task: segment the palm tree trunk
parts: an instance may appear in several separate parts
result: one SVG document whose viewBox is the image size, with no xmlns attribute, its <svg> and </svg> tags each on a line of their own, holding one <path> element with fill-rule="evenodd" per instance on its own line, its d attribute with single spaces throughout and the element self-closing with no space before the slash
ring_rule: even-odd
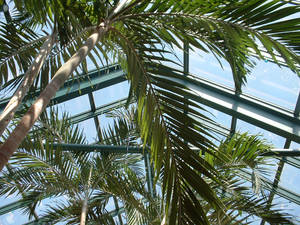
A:
<svg viewBox="0 0 300 225">
<path fill-rule="evenodd" d="M 85 197 L 82 208 L 81 215 L 80 225 L 85 225 L 86 223 L 86 218 L 88 210 L 88 206 L 89 192 L 91 181 L 92 172 L 93 168 L 92 165 L 91 165 L 89 173 L 88 182 L 87 188 L 86 186 L 85 189 Z"/>
<path fill-rule="evenodd" d="M 86 219 L 88 208 L 88 200 L 87 196 L 84 200 L 82 208 L 81 215 L 80 225 L 85 225 L 86 221 Z"/>
<path fill-rule="evenodd" d="M 162 222 L 161 220 L 161 225 L 166 225 L 166 216 L 164 216 Z"/>
<path fill-rule="evenodd" d="M 106 32 L 107 28 L 106 24 L 101 23 L 97 31 L 90 36 L 86 41 L 84 45 L 57 71 L 53 78 L 40 95 L 24 116 L 18 125 L 10 135 L 3 145 L 0 148 L 0 172 L 4 166 L 12 155 L 16 150 L 23 140 L 35 122 L 39 117 L 42 112 L 46 107 L 49 103 L 51 98 L 55 95 L 58 89 L 63 85 L 65 81 L 74 71 L 91 50 L 93 49 L 95 45 L 99 40 Z"/>
<path fill-rule="evenodd" d="M 0 136 L 1 136 L 10 121 L 12 120 L 17 109 L 21 103 L 23 99 L 27 93 L 34 80 L 38 74 L 46 58 L 49 54 L 53 46 L 56 35 L 56 33 L 53 33 L 50 37 L 49 35 L 40 50 L 39 53 L 28 70 L 27 71 L 24 76 L 24 79 L 6 106 L 0 117 Z"/>
</svg>

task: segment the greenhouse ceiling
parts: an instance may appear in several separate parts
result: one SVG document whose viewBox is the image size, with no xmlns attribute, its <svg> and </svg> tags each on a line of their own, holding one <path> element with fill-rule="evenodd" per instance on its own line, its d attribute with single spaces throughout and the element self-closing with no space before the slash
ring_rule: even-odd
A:
<svg viewBox="0 0 300 225">
<path fill-rule="evenodd" d="M 0 154 L 0 224 L 227 224 L 297 224 L 300 220 L 300 147 L 300 31 L 300 6 L 297 1 L 257 0 L 226 1 L 108 0 L 30 0 L 26 1 L 0 1 L 0 70 L 1 74 L 0 127 L 2 131 Z"/>
</svg>

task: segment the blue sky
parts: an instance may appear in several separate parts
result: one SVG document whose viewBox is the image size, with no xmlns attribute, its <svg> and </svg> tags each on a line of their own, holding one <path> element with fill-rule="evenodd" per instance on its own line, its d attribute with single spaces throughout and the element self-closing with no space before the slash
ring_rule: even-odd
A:
<svg viewBox="0 0 300 225">
<path fill-rule="evenodd" d="M 288 69 L 284 67 L 280 68 L 276 65 L 270 62 L 259 61 L 248 79 L 247 85 L 243 88 L 243 92 L 257 97 L 293 111 L 300 89 L 300 79 Z M 232 78 L 230 67 L 227 63 L 223 62 L 223 70 L 220 66 L 217 60 L 211 55 L 206 54 L 202 52 L 190 52 L 190 72 L 194 74 L 210 80 L 233 88 L 234 84 Z M 128 86 L 127 81 L 123 83 L 94 92 L 94 96 L 97 106 L 105 104 L 127 96 L 128 90 Z M 285 139 L 260 128 L 254 126 L 238 119 L 237 130 L 244 132 L 248 131 L 253 134 L 260 133 L 277 148 L 283 148 Z M 289 165 L 285 165 L 282 175 L 280 185 L 300 194 L 300 175 L 299 170 Z M 89 110 L 88 97 L 85 95 L 68 102 L 58 105 L 60 109 L 67 111 L 72 115 Z M 22 224 L 26 221 L 19 211 L 15 211 L 0 217 L 0 225 Z M 294 215 L 300 215 L 300 206 L 289 202 L 277 196 L 274 201 L 279 204 L 279 207 Z M 84 130 L 89 142 L 94 142 L 96 138 L 96 130 L 94 124 L 93 119 L 81 123 L 80 126 Z M 215 116 L 216 121 L 225 126 L 230 127 L 231 117 L 217 110 L 211 109 L 212 114 Z M 5 205 L 17 199 L 13 196 L 9 196 L 5 199 L 0 199 L 0 206 Z M 100 123 L 106 127 L 110 120 L 104 116 L 100 116 Z M 300 148 L 300 144 L 292 142 L 291 148 Z M 1 12 L 0 21 L 3 17 Z M 178 53 L 180 57 L 181 55 L 177 48 Z"/>
</svg>

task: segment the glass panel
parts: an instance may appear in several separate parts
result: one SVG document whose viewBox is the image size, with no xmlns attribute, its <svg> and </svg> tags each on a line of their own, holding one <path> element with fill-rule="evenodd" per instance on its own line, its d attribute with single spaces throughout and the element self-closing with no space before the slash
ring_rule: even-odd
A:
<svg viewBox="0 0 300 225">
<path fill-rule="evenodd" d="M 273 158 L 269 157 L 267 161 L 268 165 L 265 165 L 261 168 L 266 168 L 268 170 L 268 174 L 264 176 L 264 177 L 272 183 L 274 182 L 276 174 L 280 160 Z"/>
<path fill-rule="evenodd" d="M 115 204 L 113 198 L 111 198 L 113 197 L 109 198 L 108 202 L 105 208 L 108 212 L 114 211 L 116 208 L 115 209 Z"/>
<path fill-rule="evenodd" d="M 90 106 L 89 102 L 88 95 L 84 95 L 80 96 L 71 100 L 58 104 L 55 106 L 53 107 L 58 107 L 58 109 L 60 113 L 65 112 L 67 112 L 69 115 L 70 116 L 78 114 L 82 112 L 88 111 L 90 110 Z"/>
<path fill-rule="evenodd" d="M 106 129 L 110 126 L 114 126 L 113 125 L 114 118 L 110 117 L 107 117 L 104 113 L 104 115 L 100 115 L 99 117 L 100 125 L 101 129 Z"/>
<path fill-rule="evenodd" d="M 280 185 L 298 194 L 300 194 L 300 173 L 299 169 L 295 168 L 295 167 L 288 164 L 285 164 L 283 170 L 279 184 Z"/>
<path fill-rule="evenodd" d="M 79 128 L 83 129 L 83 133 L 85 136 L 88 143 L 92 143 L 96 142 L 98 138 L 97 137 L 96 129 L 95 125 L 94 120 L 92 117 L 91 119 L 87 120 L 84 121 L 79 123 Z"/>
<path fill-rule="evenodd" d="M 217 83 L 223 85 L 233 88 L 234 88 L 234 83 L 233 81 L 231 69 L 229 65 L 226 61 L 222 60 L 220 60 L 222 64 L 223 68 L 221 67 L 219 62 L 218 61 L 213 55 L 202 52 L 199 53 L 197 52 L 190 51 L 190 73 Z"/>
<path fill-rule="evenodd" d="M 275 104 L 291 110 L 294 110 L 300 88 L 300 81 L 299 77 L 288 69 L 289 68 L 283 67 L 279 68 L 276 64 L 270 62 L 258 61 L 256 66 L 253 70 L 251 74 L 248 78 L 248 81 L 246 85 L 243 89 L 243 92 L 257 97 Z"/>
<path fill-rule="evenodd" d="M 241 132 L 242 133 L 247 132 L 251 134 L 259 134 L 271 144 L 274 145 L 275 148 L 283 148 L 285 142 L 285 138 L 282 137 L 268 131 L 248 123 L 241 120 L 238 120 L 237 123 L 237 131 Z"/>
<path fill-rule="evenodd" d="M 279 209 L 284 210 L 282 211 L 290 214 L 296 217 L 299 217 L 297 218 L 299 221 L 300 209 L 300 205 L 298 205 L 292 202 L 290 202 L 283 198 L 278 196 L 279 195 L 275 195 L 273 202 L 273 204 L 275 204 L 278 206 L 275 208 Z"/>
<path fill-rule="evenodd" d="M 198 111 L 200 112 L 211 119 L 215 122 L 222 125 L 223 127 L 230 128 L 231 124 L 231 116 L 226 114 L 222 112 L 212 108 L 205 105 L 200 104 L 201 106 L 204 110 Z"/>
<path fill-rule="evenodd" d="M 288 160 L 291 164 L 293 166 L 296 168 L 300 169 L 300 157 L 287 157 Z M 289 148 L 290 149 L 292 149 L 300 151 L 300 144 L 295 142 L 291 142 L 291 144 Z M 298 173 L 300 172 L 299 170 Z"/>
<path fill-rule="evenodd" d="M 216 129 L 216 132 L 212 133 L 213 137 L 217 139 L 209 139 L 218 145 L 220 143 L 217 141 L 220 141 L 224 139 L 229 133 L 230 126 L 231 122 L 231 116 L 230 116 L 219 111 L 204 105 L 200 106 L 205 110 L 201 110 L 197 108 L 193 107 L 190 107 L 193 109 L 200 112 L 200 113 L 209 118 L 213 121 L 211 122 L 204 119 L 203 123 L 214 130 Z"/>
<path fill-rule="evenodd" d="M 300 144 L 295 142 L 291 142 L 291 144 L 289 148 L 291 149 L 295 149 L 300 150 Z"/>
<path fill-rule="evenodd" d="M 98 107 L 102 105 L 110 103 L 118 100 L 127 97 L 129 92 L 129 86 L 128 82 L 122 82 L 106 88 L 93 92 L 94 95 L 95 105 Z"/>
</svg>

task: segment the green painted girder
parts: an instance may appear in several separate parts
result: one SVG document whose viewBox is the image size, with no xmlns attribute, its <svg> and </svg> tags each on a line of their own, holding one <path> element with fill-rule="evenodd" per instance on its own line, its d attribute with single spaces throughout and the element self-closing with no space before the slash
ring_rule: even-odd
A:
<svg viewBox="0 0 300 225">
<path fill-rule="evenodd" d="M 87 94 L 100 89 L 122 82 L 126 80 L 125 75 L 118 65 L 113 65 L 106 67 L 99 70 L 90 71 L 89 73 L 81 75 L 65 82 L 64 86 L 60 89 L 52 99 L 49 105 L 53 105 L 67 101 L 85 94 Z M 26 105 L 30 105 L 39 94 L 41 92 L 39 91 L 31 94 L 25 98 L 24 103 Z M 7 98 L 0 101 L 0 113 L 4 109 L 8 102 L 9 102 L 10 98 Z"/>
<path fill-rule="evenodd" d="M 298 117 L 299 119 L 300 115 L 300 94 L 299 92 L 298 96 L 295 108 L 294 113 L 295 117 Z"/>
<path fill-rule="evenodd" d="M 70 121 L 75 124 L 89 119 L 107 113 L 111 111 L 122 107 L 126 105 L 127 99 L 128 98 L 124 98 L 119 100 L 108 104 L 103 105 L 99 107 L 95 108 L 95 111 L 91 110 L 77 114 L 71 117 L 70 116 Z"/>
<path fill-rule="evenodd" d="M 299 157 L 300 155 L 300 150 L 298 149 L 272 149 L 272 151 L 264 153 L 263 155 L 266 156 L 278 156 L 283 157 L 287 156 L 292 157 Z"/>
<path fill-rule="evenodd" d="M 135 153 L 142 154 L 146 152 L 147 150 L 140 147 L 130 146 L 117 146 L 99 145 L 95 145 L 73 144 L 52 144 L 53 148 L 58 150 L 67 151 L 74 151 L 95 152 L 120 153 L 124 154 Z M 18 209 L 23 207 L 27 207 L 30 205 L 30 201 L 19 200 L 19 201 L 14 202 L 1 207 L 0 208 L 0 215 L 2 215 Z M 300 197 L 298 194 L 291 192 L 291 191 L 281 187 L 280 186 L 277 190 L 277 194 L 292 201 L 291 199 L 293 194 L 294 194 L 296 195 L 294 203 L 300 204 Z M 251 179 L 251 174 L 249 174 L 249 173 L 245 175 L 247 179 Z M 268 187 L 273 184 L 269 181 L 266 181 L 268 185 Z M 274 152 L 274 155 L 279 156 L 280 152 L 278 153 Z M 33 224 L 37 224 L 39 223 L 35 223 Z"/>
<path fill-rule="evenodd" d="M 262 186 L 266 189 L 272 192 L 273 190 L 279 196 L 284 198 L 299 205 L 300 205 L 300 194 L 294 192 L 283 187 L 279 185 L 274 190 L 273 185 L 273 184 L 271 181 L 264 178 L 262 178 Z M 244 178 L 250 182 L 252 181 L 252 174 L 249 172 L 245 170 L 240 170 L 239 176 L 243 177 Z"/>
<path fill-rule="evenodd" d="M 147 149 L 142 147 L 130 146 L 121 146 L 111 145 L 85 144 L 63 144 L 53 143 L 52 145 L 53 149 L 55 149 L 65 151 L 70 151 L 97 152 L 118 153 L 126 154 L 129 153 L 145 153 L 143 152 L 148 150 Z M 286 157 L 286 156 L 291 157 L 300 156 L 300 151 L 296 149 L 297 150 L 281 149 L 272 149 L 271 151 L 264 154 L 265 156 L 269 156 Z M 193 150 L 197 151 L 197 148 Z"/>
<path fill-rule="evenodd" d="M 95 109 L 95 111 L 91 110 L 77 114 L 71 117 L 70 116 L 70 121 L 75 124 L 76 124 L 95 117 L 112 111 L 113 110 L 120 108 L 126 105 L 127 101 L 127 98 L 122 98 L 122 99 L 100 106 Z M 229 133 L 229 129 L 223 126 L 212 121 L 210 121 L 206 119 L 201 119 L 202 124 L 212 131 L 219 134 L 223 136 L 227 136 Z"/>
<path fill-rule="evenodd" d="M 126 146 L 106 145 L 95 145 L 77 144 L 52 144 L 53 149 L 55 149 L 63 151 L 72 151 L 77 152 L 75 151 L 91 152 L 120 153 L 124 154 L 131 153 L 138 153 L 140 154 L 144 152 L 146 150 L 141 147 L 131 146 Z"/>
<path fill-rule="evenodd" d="M 289 111 L 247 95 L 236 95 L 233 89 L 225 87 L 204 79 L 193 80 L 170 78 L 170 79 L 187 86 L 189 88 L 197 92 L 199 96 L 191 95 L 187 97 L 215 109 L 238 118 L 276 134 L 290 139 L 293 141 L 300 143 L 300 119 L 293 114 L 293 112 Z M 123 81 L 125 80 L 125 75 L 116 64 L 112 66 L 98 71 L 94 71 L 75 80 L 66 82 L 63 88 L 59 90 L 56 96 L 52 100 L 52 104 L 56 104 L 94 91 Z M 0 102 L 0 111 L 4 107 L 8 100 L 7 99 Z"/>
<path fill-rule="evenodd" d="M 285 163 L 289 163 L 288 164 L 293 166 L 299 169 L 300 169 L 300 157 L 284 157 L 283 159 L 279 157 L 275 157 L 279 159 L 279 160 L 282 159 Z"/>
<path fill-rule="evenodd" d="M 96 108 L 94 113 L 92 110 L 75 115 L 70 118 L 70 120 L 74 123 L 78 123 L 89 119 L 94 117 L 111 111 L 115 109 L 124 106 L 128 100 L 125 98 L 119 100 Z M 212 121 L 206 120 L 201 120 L 202 124 L 212 131 L 225 137 L 227 137 L 230 133 L 230 129 L 227 128 L 223 126 Z M 299 156 L 297 151 L 292 157 L 286 157 L 283 159 L 289 164 L 298 168 L 300 168 L 300 160 L 293 157 L 296 155 Z M 274 156 L 277 158 L 281 159 L 282 155 L 277 153 L 271 153 L 273 152 L 269 153 L 268 152 L 269 156 Z M 286 152 L 282 152 L 283 156 L 287 156 L 289 153 L 286 154 Z"/>
<path fill-rule="evenodd" d="M 150 193 L 153 198 L 155 194 L 154 185 L 154 176 L 152 172 L 153 172 L 153 168 L 152 170 L 151 165 L 150 154 L 147 152 L 145 152 L 144 155 L 144 164 L 146 175 L 147 186 L 148 190 Z"/>
<path fill-rule="evenodd" d="M 260 127 L 273 133 L 290 139 L 293 141 L 300 143 L 300 119 L 294 115 L 292 111 L 287 110 L 245 94 L 236 95 L 234 90 L 232 89 L 201 78 L 196 79 L 188 79 L 168 78 L 171 80 L 187 87 L 195 92 L 199 96 L 191 95 L 187 96 L 188 98 L 217 110 L 238 118 L 256 126 Z"/>
</svg>

